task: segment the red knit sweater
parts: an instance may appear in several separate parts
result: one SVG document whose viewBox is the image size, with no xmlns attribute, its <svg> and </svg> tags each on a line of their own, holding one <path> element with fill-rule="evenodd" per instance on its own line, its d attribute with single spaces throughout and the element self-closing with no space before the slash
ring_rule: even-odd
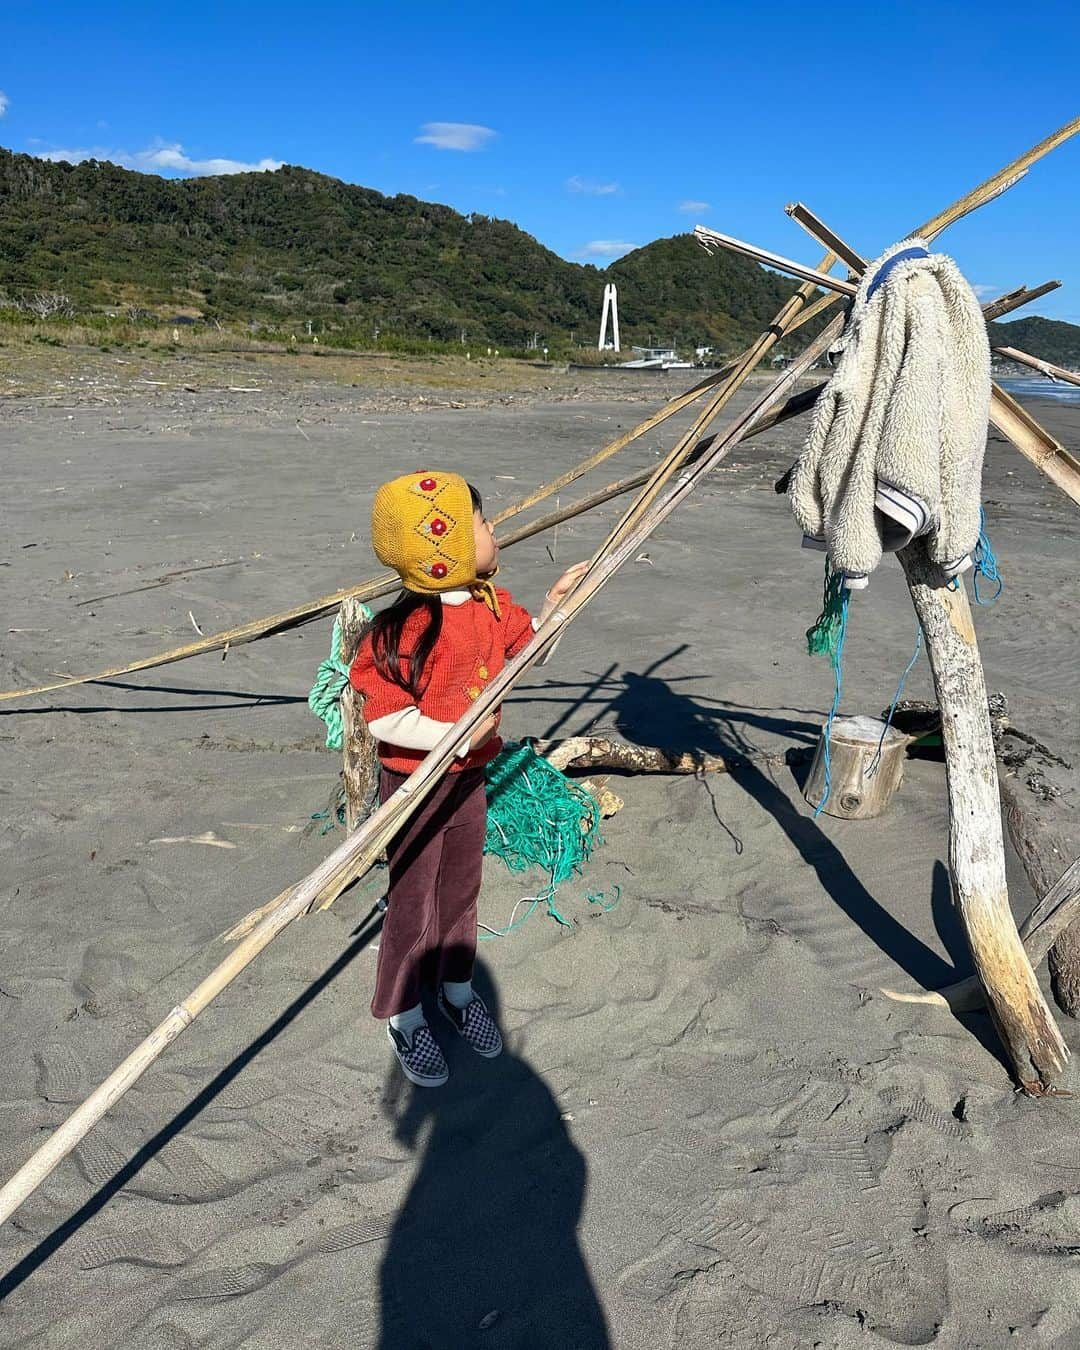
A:
<svg viewBox="0 0 1080 1350">
<path fill-rule="evenodd" d="M 424 716 L 444 722 L 456 722 L 510 659 L 523 649 L 534 634 L 530 612 L 514 604 L 508 591 L 496 590 L 502 617 L 498 620 L 484 602 L 471 599 L 459 605 L 444 604 L 442 630 L 428 662 L 428 682 L 419 701 L 398 685 L 382 678 L 375 667 L 370 636 L 364 637 L 350 671 L 350 683 L 364 698 L 364 718 L 369 723 L 417 705 Z M 425 752 L 379 742 L 378 751 L 382 765 L 396 773 L 409 774 L 425 759 Z M 502 740 L 494 735 L 481 748 L 451 762 L 450 772 L 485 766 L 501 750 Z M 408 674 L 408 655 L 427 622 L 427 613 L 418 610 L 406 623 L 401 642 L 403 670 Z"/>
</svg>

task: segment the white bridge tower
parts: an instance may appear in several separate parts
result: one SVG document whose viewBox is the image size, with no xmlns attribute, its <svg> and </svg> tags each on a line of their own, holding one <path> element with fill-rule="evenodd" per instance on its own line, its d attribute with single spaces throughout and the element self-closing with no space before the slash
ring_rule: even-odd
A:
<svg viewBox="0 0 1080 1350">
<path fill-rule="evenodd" d="M 612 333 L 612 345 L 615 352 L 620 352 L 620 341 L 617 296 L 617 290 L 615 284 L 607 283 L 604 289 L 602 315 L 598 347 L 601 351 L 605 349 L 609 318 L 610 317 Z"/>
</svg>

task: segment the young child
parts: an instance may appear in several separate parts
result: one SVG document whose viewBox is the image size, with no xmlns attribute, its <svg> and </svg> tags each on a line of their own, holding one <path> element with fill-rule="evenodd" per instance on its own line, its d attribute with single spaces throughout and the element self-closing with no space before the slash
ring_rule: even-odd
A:
<svg viewBox="0 0 1080 1350">
<path fill-rule="evenodd" d="M 364 719 L 377 742 L 381 765 L 380 800 L 385 802 L 512 657 L 519 653 L 587 569 L 586 562 L 568 570 L 551 589 L 537 620 L 490 582 L 498 566 L 498 547 L 477 490 L 453 473 L 421 470 L 380 486 L 373 504 L 372 543 L 381 562 L 399 573 L 404 589 L 395 602 L 377 615 L 352 664 L 350 682 L 364 697 Z M 449 1076 L 446 1060 L 426 1021 L 420 995 L 425 983 L 435 983 L 439 1009 L 475 1052 L 490 1059 L 502 1052 L 502 1038 L 485 1004 L 472 988 L 486 811 L 484 767 L 501 749 L 496 711 L 459 748 L 448 773 L 389 846 L 389 904 L 380 942 L 372 1013 L 387 1022 L 388 1037 L 406 1077 L 417 1086 L 442 1086 Z"/>
</svg>

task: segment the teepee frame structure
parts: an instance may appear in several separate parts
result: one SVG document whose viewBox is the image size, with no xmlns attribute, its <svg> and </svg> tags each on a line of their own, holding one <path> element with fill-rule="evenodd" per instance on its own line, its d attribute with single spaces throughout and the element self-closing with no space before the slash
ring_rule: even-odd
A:
<svg viewBox="0 0 1080 1350">
<path fill-rule="evenodd" d="M 269 904 L 225 960 L 200 983 L 30 1157 L 0 1191 L 0 1224 L 12 1215 L 108 1111 L 220 993 L 294 920 L 367 870 L 441 779 L 463 739 L 494 709 L 657 528 L 733 448 L 756 431 L 810 408 L 814 399 L 794 387 L 841 332 L 845 315 L 838 312 L 786 371 L 770 383 L 722 433 L 702 444 L 714 419 L 776 343 L 837 302 L 835 293 L 815 298 L 818 284 L 849 294 L 852 286 L 827 275 L 842 257 L 841 241 L 831 236 L 820 269 L 803 269 L 804 283 L 744 355 L 610 445 L 515 506 L 512 515 L 539 502 L 698 398 L 705 400 L 694 422 L 649 476 L 572 593 L 540 627 L 528 647 L 510 662 L 398 791 L 308 875 Z M 1051 1091 L 1068 1053 L 1040 992 L 1005 902 L 996 775 L 984 698 L 977 709 L 963 682 L 973 680 L 982 691 L 982 673 L 965 593 L 943 590 L 922 557 L 911 549 L 903 561 L 917 611 L 926 632 L 946 726 L 955 712 L 957 725 L 947 732 L 953 886 L 987 999 L 1018 1081 L 1033 1096 Z M 389 588 L 386 575 L 307 605 L 123 669 L 142 669 L 259 636 L 331 611 L 349 594 L 370 599 Z M 1034 163 L 1080 130 L 1077 118 L 916 231 L 930 238 L 1012 186 Z M 0 696 L 21 697 L 85 682 L 77 679 Z M 992 856 L 980 857 L 968 819 Z M 629 489 L 628 480 L 599 495 L 604 500 Z M 1015 292 L 1017 305 L 1034 292 Z"/>
</svg>

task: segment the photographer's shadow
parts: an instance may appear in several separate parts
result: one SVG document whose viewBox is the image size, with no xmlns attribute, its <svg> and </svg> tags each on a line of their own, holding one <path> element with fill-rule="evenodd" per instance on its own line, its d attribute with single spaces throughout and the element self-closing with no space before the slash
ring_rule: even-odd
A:
<svg viewBox="0 0 1080 1350">
<path fill-rule="evenodd" d="M 450 1064 L 451 1082 L 439 1089 L 412 1088 L 394 1067 L 385 1105 L 400 1144 L 423 1153 L 410 1191 L 396 1220 L 380 1275 L 382 1327 L 378 1350 L 453 1350 L 482 1343 L 494 1350 L 548 1350 L 561 1345 L 579 1350 L 607 1350 L 610 1344 L 603 1313 L 576 1236 L 587 1184 L 587 1163 L 570 1138 L 555 1099 L 538 1075 L 507 1045 L 501 1057 L 486 1062 L 463 1044 L 445 1018 L 429 1009 L 430 1021 Z M 499 1004 L 487 970 L 478 963 L 475 985 L 497 1020 Z"/>
</svg>

